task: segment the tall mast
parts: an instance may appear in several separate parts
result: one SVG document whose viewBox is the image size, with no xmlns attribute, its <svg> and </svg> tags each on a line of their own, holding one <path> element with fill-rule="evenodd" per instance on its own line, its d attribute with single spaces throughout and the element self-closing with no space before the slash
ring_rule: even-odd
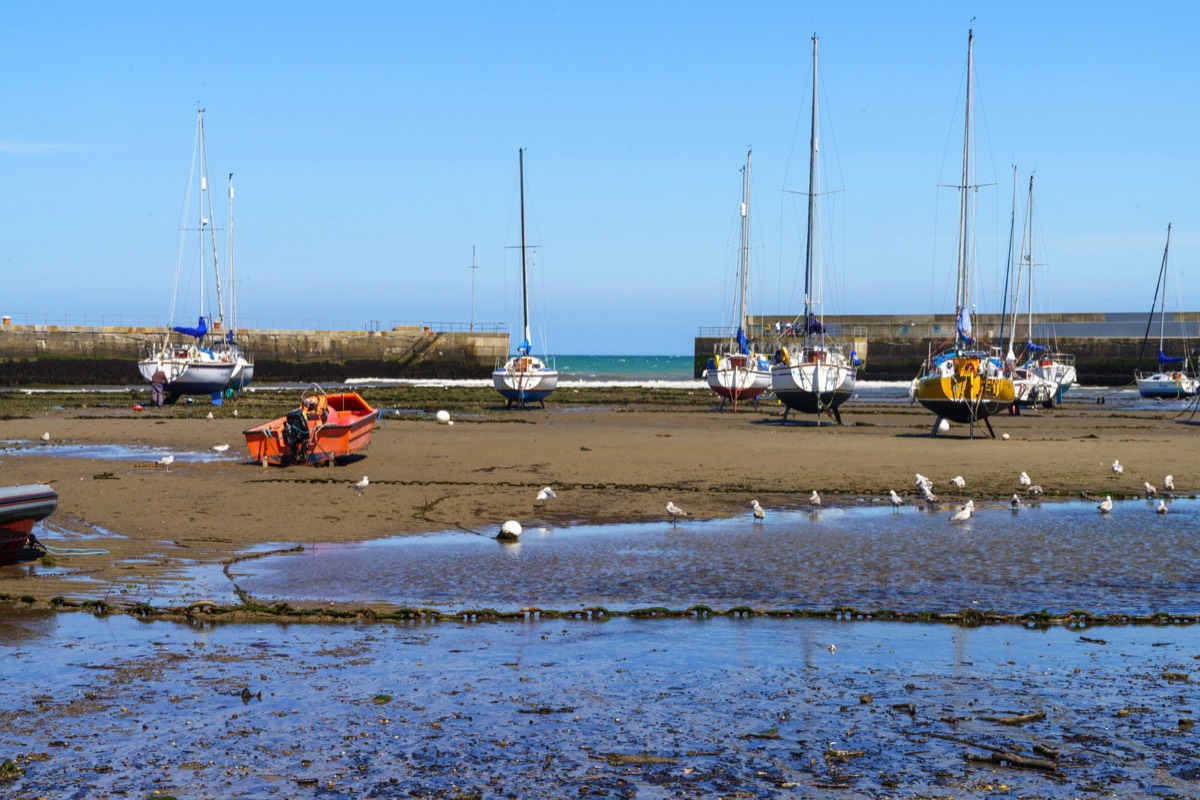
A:
<svg viewBox="0 0 1200 800">
<path fill-rule="evenodd" d="M 968 270 L 970 249 L 968 217 L 969 209 L 971 127 L 972 117 L 973 51 L 973 30 L 969 28 L 964 133 L 963 161 L 960 191 L 959 243 L 956 300 L 956 314 L 960 315 L 969 306 L 969 279 Z"/>
<path fill-rule="evenodd" d="M 1165 318 L 1165 297 L 1167 289 L 1167 269 L 1169 245 L 1171 229 L 1171 225 L 1169 222 L 1167 232 L 1167 238 L 1164 251 L 1161 270 L 1162 296 L 1162 303 L 1160 307 L 1160 334 L 1159 355 L 1163 354 Z"/>
<path fill-rule="evenodd" d="M 1033 232 L 1034 212 L 1033 202 L 1034 198 L 1033 189 L 1035 176 L 1031 174 L 1029 185 L 1027 205 L 1027 225 L 1028 245 L 1025 257 L 1028 264 L 1028 280 L 1026 289 L 1027 295 L 1027 331 L 1028 341 L 1032 343 L 1034 339 L 1033 332 L 1032 295 L 1034 262 L 1033 261 L 1034 231 Z"/>
<path fill-rule="evenodd" d="M 814 34 L 812 38 L 813 46 L 813 62 L 812 109 L 810 143 L 810 165 L 808 201 L 807 238 L 806 253 L 804 327 L 806 339 L 808 335 L 809 318 L 812 313 L 814 284 L 814 232 L 815 226 L 818 158 L 818 83 L 817 79 L 818 59 L 818 36 Z"/>
<path fill-rule="evenodd" d="M 747 296 L 749 288 L 748 278 L 749 262 L 749 213 L 751 178 L 751 150 L 748 150 L 743 183 L 743 201 L 740 208 L 741 218 L 741 269 L 740 306 L 739 310 L 738 325 L 744 332 L 747 326 Z"/>
<path fill-rule="evenodd" d="M 210 240 L 210 249 L 213 262 L 213 271 L 217 296 L 217 319 L 223 321 L 224 312 L 215 235 L 215 227 L 213 223 L 213 210 L 211 193 L 208 184 L 208 162 L 206 142 L 203 123 L 203 117 L 204 109 L 200 109 L 199 114 L 200 139 L 201 201 L 201 279 L 200 284 L 202 293 L 204 284 L 203 277 L 203 262 L 204 228 L 208 228 Z M 203 302 L 201 311 L 203 314 Z"/>
<path fill-rule="evenodd" d="M 231 294 L 230 309 L 230 322 L 229 331 L 236 333 L 237 327 L 236 305 L 237 297 L 234 252 L 233 204 L 234 198 L 233 173 L 229 173 L 228 198 L 229 202 L 228 217 L 228 243 L 229 281 Z"/>
<path fill-rule="evenodd" d="M 526 257 L 526 237 L 524 199 L 523 168 L 523 147 L 519 152 L 521 234 L 521 255 L 523 298 L 523 328 L 524 336 L 523 343 L 529 347 L 530 337 L 528 291 L 528 275 Z"/>
</svg>

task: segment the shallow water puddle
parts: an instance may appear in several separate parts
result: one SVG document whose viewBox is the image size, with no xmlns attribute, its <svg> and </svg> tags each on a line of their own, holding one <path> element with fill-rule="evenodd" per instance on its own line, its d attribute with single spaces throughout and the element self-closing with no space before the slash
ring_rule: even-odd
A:
<svg viewBox="0 0 1200 800">
<path fill-rule="evenodd" d="M 482 608 L 513 610 L 528 606 L 560 610 L 597 605 L 620 610 L 652 606 L 680 609 L 701 603 L 721 610 L 746 604 L 761 609 L 853 607 L 865 611 L 882 609 L 952 613 L 967 609 L 1012 614 L 1034 611 L 1145 614 L 1161 611 L 1182 615 L 1200 611 L 1200 500 L 1176 499 L 1167 515 L 1157 515 L 1144 499 L 1119 502 L 1111 515 L 1101 515 L 1090 502 L 1043 503 L 1013 511 L 1006 504 L 980 505 L 967 524 L 950 524 L 951 506 L 927 512 L 907 505 L 895 513 L 890 508 L 845 506 L 810 512 L 769 513 L 764 525 L 745 519 L 526 530 L 518 543 L 506 544 L 478 535 L 451 533 L 348 544 L 315 544 L 299 555 L 274 556 L 238 564 L 232 572 L 238 585 L 262 601 L 378 602 L 443 609 Z"/>
<path fill-rule="evenodd" d="M 0 455 L 41 456 L 122 461 L 142 461 L 155 464 L 160 459 L 170 455 L 178 462 L 196 463 L 233 462 L 246 460 L 243 454 L 233 447 L 223 453 L 212 451 L 196 452 L 127 444 L 47 444 L 28 442 L 25 446 L 0 449 Z"/>
<path fill-rule="evenodd" d="M 1177 677 L 1195 668 L 1200 629 L 1123 626 L 1083 635 L 1061 628 L 1033 632 L 1013 626 L 970 628 L 919 624 L 743 619 L 389 625 L 224 625 L 204 627 L 71 613 L 0 618 L 0 642 L 9 654 L 0 664 L 0 750 L 25 772 L 5 788 L 19 796 L 111 798 L 163 794 L 201 798 L 266 796 L 303 797 L 815 797 L 838 788 L 856 797 L 1076 797 L 1098 791 L 1124 797 L 1195 796 L 1195 739 L 1183 720 L 1196 714 L 1194 695 Z M 1051 768 L 1017 768 L 973 760 L 1001 752 L 1049 763 Z"/>
</svg>

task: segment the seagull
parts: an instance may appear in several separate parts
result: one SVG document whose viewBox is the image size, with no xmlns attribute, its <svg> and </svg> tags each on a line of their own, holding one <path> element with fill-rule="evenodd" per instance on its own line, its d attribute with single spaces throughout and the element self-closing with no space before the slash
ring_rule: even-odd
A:
<svg viewBox="0 0 1200 800">
<path fill-rule="evenodd" d="M 236 409 L 234 409 L 232 413 L 232 416 L 236 418 L 237 416 L 238 418 L 238 410 Z"/>
<path fill-rule="evenodd" d="M 938 503 L 938 497 L 927 487 L 923 487 L 923 495 L 926 502 L 931 503 Z"/>
<path fill-rule="evenodd" d="M 916 476 L 915 485 L 919 488 L 928 490 L 932 488 L 932 481 L 928 478 L 917 472 Z"/>
<path fill-rule="evenodd" d="M 1119 460 L 1114 460 L 1111 466 L 1112 474 L 1114 478 L 1118 477 L 1124 472 L 1124 468 L 1119 462 Z"/>
<path fill-rule="evenodd" d="M 43 442 L 49 442 L 51 437 L 49 432 L 44 432 L 41 438 Z"/>
<path fill-rule="evenodd" d="M 1110 513 L 1113 507 L 1111 496 L 1106 496 L 1106 498 L 1097 505 L 1097 507 L 1101 513 Z"/>
<path fill-rule="evenodd" d="M 968 500 L 966 504 L 960 508 L 958 512 L 948 519 L 953 522 L 959 522 L 969 520 L 972 515 L 974 508 L 973 500 Z"/>
<path fill-rule="evenodd" d="M 666 510 L 671 520 L 671 523 L 674 525 L 677 519 L 681 517 L 688 516 L 688 513 L 674 504 L 675 503 L 669 501 L 666 505 Z"/>
<path fill-rule="evenodd" d="M 226 444 L 222 444 L 213 446 L 213 450 L 220 453 L 224 453 L 229 449 L 230 445 Z"/>
<path fill-rule="evenodd" d="M 214 419 L 214 416 L 212 412 L 210 410 L 207 415 L 207 419 L 212 420 L 210 419 Z"/>
<path fill-rule="evenodd" d="M 157 460 L 158 464 L 165 467 L 169 467 L 175 460 L 173 455 L 167 455 Z"/>
<path fill-rule="evenodd" d="M 1145 491 L 1148 497 L 1152 497 L 1156 495 L 1156 491 L 1155 487 L 1148 482 L 1144 482 Z"/>
<path fill-rule="evenodd" d="M 815 507 L 821 506 L 822 502 L 821 498 L 818 492 L 814 490 L 811 495 L 808 501 L 809 505 Z"/>
<path fill-rule="evenodd" d="M 903 504 L 903 499 L 893 490 L 889 490 L 889 500 L 893 508 L 897 508 Z"/>
<path fill-rule="evenodd" d="M 1168 510 L 1164 500 L 1160 500 L 1155 510 L 1157 514 L 1166 514 Z"/>
<path fill-rule="evenodd" d="M 960 490 L 965 488 L 965 481 L 962 476 L 955 476 L 951 481 L 952 484 Z"/>
<path fill-rule="evenodd" d="M 752 510 L 753 518 L 757 521 L 763 521 L 765 518 L 765 511 L 756 499 L 752 501 Z"/>
<path fill-rule="evenodd" d="M 536 500 L 539 501 L 545 501 L 551 499 L 556 499 L 557 496 L 554 490 L 550 486 L 546 486 L 537 493 Z"/>
<path fill-rule="evenodd" d="M 1027 487 L 1031 485 L 1031 480 L 1026 472 L 1022 471 L 1019 477 L 1019 485 Z"/>
<path fill-rule="evenodd" d="M 352 488 L 361 495 L 364 489 L 369 485 L 369 481 L 368 477 L 364 475 L 360 481 L 351 484 L 351 488 Z"/>
<path fill-rule="evenodd" d="M 1032 485 L 1028 487 L 1027 492 L 1031 495 L 1035 496 L 1039 496 L 1043 494 L 1043 488 L 1039 485 Z"/>
<path fill-rule="evenodd" d="M 1173 475 L 1166 475 L 1163 482 L 1164 488 L 1169 491 L 1174 491 L 1175 487 L 1173 477 Z"/>
<path fill-rule="evenodd" d="M 837 648 L 835 644 L 830 644 L 827 646 L 827 650 L 832 654 L 836 653 Z"/>
<path fill-rule="evenodd" d="M 1017 509 L 1022 506 L 1022 502 L 1020 498 L 1017 494 L 1013 494 L 1011 499 L 1010 504 L 1013 509 Z"/>
</svg>

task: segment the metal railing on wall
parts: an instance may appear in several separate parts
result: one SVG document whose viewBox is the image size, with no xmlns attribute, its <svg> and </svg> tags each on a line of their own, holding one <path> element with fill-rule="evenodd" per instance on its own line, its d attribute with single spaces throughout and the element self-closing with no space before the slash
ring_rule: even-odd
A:
<svg viewBox="0 0 1200 800">
<path fill-rule="evenodd" d="M 239 320 L 239 329 L 243 331 L 269 330 L 385 331 L 400 327 L 415 327 L 442 333 L 476 332 L 481 333 L 508 333 L 508 324 L 498 322 L 465 322 L 374 320 L 356 320 L 314 317 L 252 317 Z M 82 327 L 119 327 L 166 328 L 171 322 L 166 316 L 99 313 L 64 314 L 60 313 L 13 312 L 2 316 L 3 325 Z M 194 324 L 194 319 L 176 319 L 173 324 L 180 325 Z"/>
</svg>

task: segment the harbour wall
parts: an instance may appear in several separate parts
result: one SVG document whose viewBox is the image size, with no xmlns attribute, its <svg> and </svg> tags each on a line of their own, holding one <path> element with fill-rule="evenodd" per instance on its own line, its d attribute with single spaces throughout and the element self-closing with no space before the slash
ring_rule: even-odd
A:
<svg viewBox="0 0 1200 800">
<path fill-rule="evenodd" d="M 1019 356 L 1027 340 L 1050 346 L 1054 351 L 1074 355 L 1079 384 L 1117 386 L 1131 384 L 1136 369 L 1154 369 L 1158 362 L 1159 316 L 1153 318 L 1147 340 L 1147 314 L 1109 312 L 1039 315 L 1030 338 L 1025 320 L 1018 320 L 1014 349 Z M 955 319 L 946 315 L 841 315 L 824 317 L 825 329 L 848 351 L 852 348 L 864 363 L 859 373 L 861 380 L 907 381 L 916 377 L 929 353 L 954 337 Z M 1167 312 L 1162 321 L 1165 352 L 1171 356 L 1188 355 L 1195 366 L 1200 342 L 1200 312 Z M 799 342 L 800 321 L 792 317 L 763 316 L 750 318 L 748 327 L 759 351 L 771 355 L 779 347 Z M 726 329 L 702 328 L 694 341 L 694 375 L 699 379 L 716 349 L 725 347 L 729 334 Z M 1011 321 L 1002 328 L 1000 315 L 975 315 L 972 326 L 982 345 L 1002 346 L 1006 353 L 1011 336 Z"/>
<path fill-rule="evenodd" d="M 438 331 L 424 326 L 407 326 L 384 330 L 249 330 L 238 332 L 238 342 L 255 363 L 255 382 L 331 382 L 354 378 L 484 378 L 508 355 L 509 335 L 505 332 Z M 0 386 L 136 385 L 144 382 L 136 364 L 154 344 L 161 343 L 166 332 L 159 328 L 102 326 L 17 325 L 0 323 Z"/>
</svg>

